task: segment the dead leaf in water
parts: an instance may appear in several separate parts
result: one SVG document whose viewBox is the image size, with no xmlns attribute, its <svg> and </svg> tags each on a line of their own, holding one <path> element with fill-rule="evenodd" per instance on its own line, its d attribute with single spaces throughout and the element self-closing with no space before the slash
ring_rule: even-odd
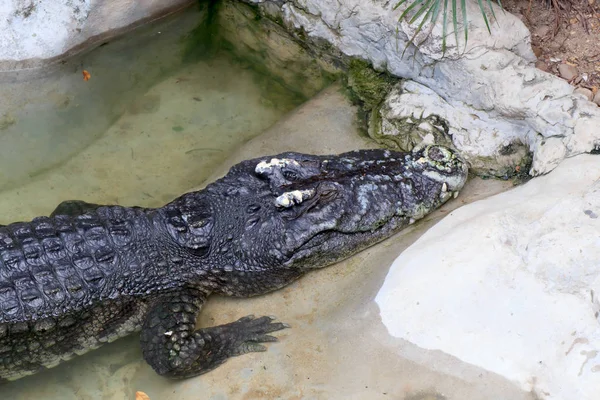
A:
<svg viewBox="0 0 600 400">
<path fill-rule="evenodd" d="M 150 397 L 145 393 L 141 391 L 136 391 L 135 396 L 135 400 L 150 400 Z"/>
<path fill-rule="evenodd" d="M 91 74 L 86 70 L 83 70 L 82 72 L 83 76 L 83 80 L 86 81 L 87 81 L 91 78 Z"/>
</svg>

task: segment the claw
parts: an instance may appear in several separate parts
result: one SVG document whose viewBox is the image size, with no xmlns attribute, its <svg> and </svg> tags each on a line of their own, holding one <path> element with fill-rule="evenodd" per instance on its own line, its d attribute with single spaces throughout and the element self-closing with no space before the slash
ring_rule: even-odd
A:
<svg viewBox="0 0 600 400">
<path fill-rule="evenodd" d="M 257 337 L 256 341 L 259 342 L 277 342 L 279 339 L 276 337 L 269 335 L 264 335 Z"/>
</svg>

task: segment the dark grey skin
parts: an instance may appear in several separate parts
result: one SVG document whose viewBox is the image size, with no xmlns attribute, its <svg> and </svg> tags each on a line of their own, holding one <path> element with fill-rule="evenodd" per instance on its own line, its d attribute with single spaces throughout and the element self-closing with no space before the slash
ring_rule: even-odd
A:
<svg viewBox="0 0 600 400">
<path fill-rule="evenodd" d="M 192 377 L 214 369 L 230 357 L 266 349 L 261 343 L 276 341 L 270 334 L 288 326 L 269 317 L 248 316 L 228 324 L 195 330 L 195 322 L 206 299 L 212 293 L 243 297 L 259 295 L 284 287 L 307 272 L 340 261 L 396 233 L 457 194 L 467 179 L 467 166 L 451 150 L 435 145 L 409 153 L 367 149 L 334 156 L 322 156 L 288 153 L 241 162 L 233 167 L 228 174 L 200 191 L 188 193 L 158 209 L 96 205 L 75 201 L 63 203 L 52 216 L 0 227 L 0 380 L 14 380 L 37 372 L 141 329 L 142 356 L 160 375 L 173 378 Z"/>
</svg>

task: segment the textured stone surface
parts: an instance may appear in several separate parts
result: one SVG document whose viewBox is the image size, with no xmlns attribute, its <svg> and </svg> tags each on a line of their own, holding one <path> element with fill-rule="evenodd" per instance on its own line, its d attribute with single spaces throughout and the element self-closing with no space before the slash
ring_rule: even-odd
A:
<svg viewBox="0 0 600 400">
<path fill-rule="evenodd" d="M 595 103 L 600 106 L 600 91 L 597 91 L 595 95 L 593 100 L 594 102 Z"/>
<path fill-rule="evenodd" d="M 25 71 L 0 71 L 0 190 L 23 184 L 37 177 L 46 170 L 65 161 L 98 139 L 118 117 L 126 113 L 151 112 L 160 106 L 160 100 L 153 96 L 146 98 L 142 105 L 138 99 L 151 87 L 168 75 L 175 74 L 183 65 L 188 41 L 182 39 L 195 29 L 204 13 L 191 9 L 182 14 L 164 18 L 157 22 L 138 28 L 134 34 L 119 38 L 90 52 L 84 52 L 54 65 Z M 89 81 L 83 81 L 82 69 L 91 74 Z"/>
<path fill-rule="evenodd" d="M 581 95 L 588 100 L 592 101 L 594 96 L 592 90 L 586 88 L 580 87 L 575 89 L 574 93 L 580 94 Z"/>
<path fill-rule="evenodd" d="M 570 81 L 575 78 L 578 74 L 578 69 L 574 66 L 567 64 L 559 64 L 558 69 L 559 73 L 562 78 L 568 81 Z"/>
<path fill-rule="evenodd" d="M 596 399 L 600 390 L 600 333 L 598 329 L 600 278 L 600 217 L 600 167 L 597 156 L 582 155 L 565 161 L 549 175 L 535 179 L 516 189 L 460 208 L 432 228 L 397 258 L 376 298 L 384 324 L 393 336 L 407 340 L 424 349 L 437 350 L 505 377 L 545 400 Z"/>
<path fill-rule="evenodd" d="M 447 144 L 448 139 L 469 163 L 472 172 L 501 177 L 511 176 L 516 169 L 525 168 L 530 160 L 528 147 L 522 143 L 522 137 L 509 121 L 490 117 L 489 113 L 468 106 L 454 107 L 431 89 L 414 81 L 408 80 L 397 85 L 391 91 L 378 111 L 378 117 L 371 119 L 371 136 L 387 136 L 410 137 L 411 146 L 423 141 Z"/>
<path fill-rule="evenodd" d="M 0 70 L 28 68 L 37 64 L 40 59 L 47 59 L 59 56 L 69 50 L 98 35 L 104 35 L 108 32 L 126 27 L 139 21 L 157 16 L 192 3 L 194 0 L 146 0 L 142 2 L 126 0 L 5 0 L 0 3 Z"/>
<path fill-rule="evenodd" d="M 228 0 L 219 3 L 216 22 L 219 38 L 228 44 L 226 46 L 232 54 L 251 68 L 267 75 L 269 79 L 274 80 L 289 89 L 300 94 L 306 98 L 310 98 L 335 79 L 334 75 L 342 72 L 329 62 L 327 51 L 309 52 L 304 44 L 289 34 L 285 28 L 269 18 L 261 18 L 257 24 L 256 10 L 237 0 Z"/>
<path fill-rule="evenodd" d="M 398 27 L 398 18 L 403 9 L 392 11 L 395 1 L 329 0 L 243 0 L 260 5 L 269 14 L 278 13 L 290 30 L 302 31 L 307 40 L 326 43 L 347 56 L 357 57 L 370 61 L 377 69 L 386 70 L 397 76 L 412 79 L 427 86 L 449 103 L 451 107 L 467 114 L 471 108 L 487 113 L 489 121 L 498 120 L 490 126 L 503 124 L 507 130 L 499 131 L 493 128 L 477 132 L 472 141 L 489 140 L 497 134 L 509 140 L 517 135 L 533 152 L 532 174 L 543 174 L 553 169 L 561 159 L 554 156 L 561 154 L 566 157 L 589 151 L 600 141 L 600 109 L 573 93 L 574 88 L 564 81 L 534 67 L 535 58 L 530 45 L 530 34 L 520 20 L 511 14 L 497 10 L 492 36 L 488 34 L 476 2 L 468 2 L 469 14 L 473 17 L 469 25 L 469 41 L 466 49 L 462 40 L 457 47 L 453 34 L 448 37 L 448 49 L 443 54 L 441 20 L 433 27 L 425 24 L 423 32 L 432 32 L 427 39 L 421 32 L 415 39 L 420 45 L 418 52 L 412 45 L 402 58 L 402 52 L 408 39 L 413 36 L 415 27 L 402 22 Z M 553 149 L 540 150 L 550 145 Z M 557 139 L 549 141 L 550 136 Z"/>
</svg>

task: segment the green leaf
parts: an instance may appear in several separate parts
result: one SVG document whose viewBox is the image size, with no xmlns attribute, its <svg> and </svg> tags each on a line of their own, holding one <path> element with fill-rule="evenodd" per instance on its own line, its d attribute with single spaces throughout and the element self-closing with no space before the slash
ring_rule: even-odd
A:
<svg viewBox="0 0 600 400">
<path fill-rule="evenodd" d="M 421 3 L 423 2 L 420 0 L 416 0 L 400 15 L 399 20 L 403 20 L 411 10 Z"/>
<path fill-rule="evenodd" d="M 408 42 L 402 54 L 404 55 L 409 45 L 414 44 L 415 38 L 422 30 L 427 19 L 434 25 L 439 17 L 440 13 L 443 15 L 442 52 L 445 53 L 447 46 L 449 8 L 451 7 L 452 11 L 452 23 L 457 46 L 459 42 L 458 21 L 458 7 L 457 0 L 452 0 L 449 7 L 449 0 L 443 0 L 443 9 L 441 8 L 442 0 L 399 0 L 393 7 L 394 10 L 409 3 L 408 7 L 400 14 L 399 21 L 403 20 L 410 24 L 413 24 L 418 21 L 418 25 L 412 37 Z M 493 7 L 492 0 L 477 0 L 481 12 L 488 32 L 491 34 L 490 20 L 488 19 L 484 2 L 486 2 L 492 17 L 496 20 L 496 16 Z M 462 19 L 464 31 L 465 49 L 468 41 L 468 17 L 466 0 L 460 0 L 460 5 L 462 9 Z M 502 10 L 504 9 L 500 0 L 495 0 Z M 399 27 L 396 28 L 397 34 L 399 34 Z"/>
<path fill-rule="evenodd" d="M 427 10 L 429 5 L 433 0 L 426 0 L 425 4 L 423 4 L 415 14 L 409 21 L 410 24 L 412 24 L 417 21 L 420 16 Z M 422 25 L 423 24 L 419 25 L 422 26 Z"/>
<path fill-rule="evenodd" d="M 495 14 L 491 0 L 487 0 L 487 3 L 490 10 L 493 18 L 496 20 L 496 18 Z M 485 13 L 482 9 L 482 12 L 485 16 Z M 499 4 L 500 4 L 500 0 L 497 0 Z"/>
<path fill-rule="evenodd" d="M 465 50 L 468 39 L 468 22 L 467 13 L 466 0 L 462 0 L 461 3 L 463 18 L 463 26 L 465 37 Z"/>
<path fill-rule="evenodd" d="M 442 45 L 442 52 L 444 56 L 446 49 L 447 26 L 448 4 L 448 0 L 444 0 L 443 20 L 443 24 Z"/>
<path fill-rule="evenodd" d="M 478 0 L 478 3 L 484 19 L 488 32 L 491 33 L 491 31 L 487 17 L 484 9 L 482 0 Z M 488 2 L 490 1 L 488 0 L 487 0 Z M 492 12 L 493 14 L 493 9 Z"/>
<path fill-rule="evenodd" d="M 457 5 L 456 0 L 452 0 L 452 7 L 453 25 L 456 42 L 456 46 L 458 47 L 459 40 L 458 35 L 457 16 Z"/>
<path fill-rule="evenodd" d="M 431 23 L 435 23 L 438 17 L 440 8 L 441 0 L 436 0 L 434 4 L 434 8 L 433 13 L 431 17 Z"/>
</svg>

